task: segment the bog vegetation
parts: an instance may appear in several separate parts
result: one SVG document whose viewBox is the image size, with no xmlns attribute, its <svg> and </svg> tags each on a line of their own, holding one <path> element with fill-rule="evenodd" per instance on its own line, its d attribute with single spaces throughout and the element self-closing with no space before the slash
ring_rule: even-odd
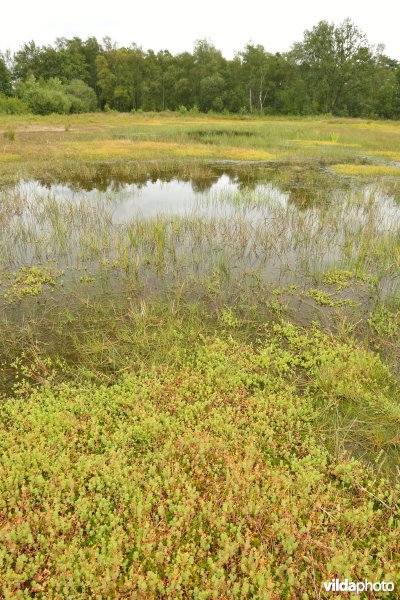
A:
<svg viewBox="0 0 400 600">
<path fill-rule="evenodd" d="M 167 50 L 156 52 L 133 45 L 119 48 L 109 37 L 100 42 L 95 38 L 57 39 L 54 45 L 38 46 L 31 40 L 13 54 L 9 50 L 0 55 L 0 112 L 15 114 L 27 109 L 36 114 L 88 112 L 95 109 L 126 111 L 174 111 L 247 113 L 312 115 L 329 113 L 342 116 L 400 119 L 400 63 L 385 54 L 383 45 L 371 46 L 363 32 L 347 18 L 341 25 L 321 21 L 310 30 L 305 31 L 302 42 L 297 42 L 285 53 L 271 53 L 261 45 L 250 43 L 232 59 L 225 59 L 220 51 L 206 40 L 196 41 L 193 51 L 174 55 Z"/>
<path fill-rule="evenodd" d="M 399 298 L 400 240 L 399 122 L 324 117 L 297 118 L 187 114 L 179 113 L 37 115 L 0 115 L 0 567 L 1 595 L 7 598 L 325 598 L 322 583 L 334 578 L 399 584 L 400 303 Z M 57 91 L 60 103 L 94 99 L 90 88 L 76 81 L 43 83 L 28 77 L 24 85 L 40 103 Z M 376 597 L 396 598 L 396 592 L 376 593 Z"/>
</svg>

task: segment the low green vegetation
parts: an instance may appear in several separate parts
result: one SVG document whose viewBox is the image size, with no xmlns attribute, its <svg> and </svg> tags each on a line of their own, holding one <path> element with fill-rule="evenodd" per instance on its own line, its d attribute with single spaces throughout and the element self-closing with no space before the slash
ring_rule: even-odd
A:
<svg viewBox="0 0 400 600">
<path fill-rule="evenodd" d="M 34 76 L 30 76 L 24 83 L 19 84 L 19 94 L 22 100 L 32 113 L 44 115 L 55 113 L 64 114 L 90 112 L 96 110 L 97 106 L 97 99 L 94 91 L 84 82 L 80 80 L 73 80 L 64 86 L 59 79 L 53 78 L 46 81 L 37 81 Z"/>
<path fill-rule="evenodd" d="M 177 113 L 124 114 L 100 113 L 40 116 L 36 115 L 0 115 L 0 132 L 15 131 L 15 140 L 4 139 L 0 147 L 0 177 L 2 182 L 12 177 L 16 182 L 20 177 L 72 181 L 82 181 L 114 176 L 132 180 L 142 177 L 145 181 L 149 166 L 145 161 L 152 161 L 151 169 L 163 175 L 167 172 L 183 174 L 187 179 L 192 173 L 209 180 L 210 161 L 250 162 L 253 166 L 252 176 L 254 183 L 265 168 L 278 170 L 279 164 L 287 167 L 276 174 L 276 178 L 291 179 L 291 188 L 297 188 L 299 201 L 305 201 L 307 194 L 320 195 L 322 204 L 331 184 L 361 177 L 373 181 L 381 177 L 386 181 L 398 179 L 400 154 L 398 149 L 399 123 L 384 121 L 372 124 L 365 120 L 311 117 L 306 119 L 273 117 L 263 119 L 255 116 L 238 117 L 181 114 Z M 332 136 L 340 140 L 332 143 Z"/>
<path fill-rule="evenodd" d="M 178 114 L 9 115 L 0 117 L 0 291 L 0 579 L 4 598 L 309 598 L 325 598 L 322 583 L 333 578 L 400 583 L 399 557 L 400 323 L 400 192 L 396 158 L 400 151 L 398 123 L 355 120 L 236 117 L 196 115 L 183 111 Z M 341 173 L 340 164 L 356 170 Z M 63 95 L 68 84 L 56 84 Z M 368 168 L 390 166 L 390 172 Z"/>
<path fill-rule="evenodd" d="M 339 458 L 340 446 L 328 452 L 321 443 L 330 428 L 327 413 L 344 410 L 350 421 L 355 414 L 360 421 L 372 411 L 376 421 L 368 432 L 360 425 L 360 437 L 370 436 L 382 444 L 381 418 L 387 418 L 386 443 L 392 443 L 399 406 L 385 394 L 391 383 L 387 370 L 376 357 L 355 345 L 342 344 L 315 330 L 308 332 L 284 323 L 264 331 L 256 348 L 227 338 L 200 338 L 188 351 L 185 344 L 180 349 L 179 364 L 142 369 L 137 375 L 125 375 L 111 387 L 89 384 L 46 385 L 34 391 L 18 386 L 15 397 L 3 403 L 1 413 L 2 466 L 1 481 L 3 524 L 1 559 L 5 597 L 48 596 L 165 597 L 292 597 L 313 598 L 322 582 L 339 573 L 343 578 L 398 581 L 399 532 L 396 523 L 400 488 L 375 476 L 355 462 Z M 300 379 L 308 383 L 299 390 Z"/>
<path fill-rule="evenodd" d="M 354 302 L 349 299 L 337 299 L 333 297 L 331 293 L 318 289 L 313 288 L 308 290 L 306 295 L 310 298 L 314 299 L 318 304 L 325 306 L 330 306 L 332 307 L 337 306 L 350 305 Z"/>
<path fill-rule="evenodd" d="M 11 279 L 11 285 L 4 287 L 6 288 L 3 294 L 4 299 L 9 303 L 22 300 L 24 297 L 31 296 L 38 296 L 42 291 L 44 285 L 56 286 L 56 279 L 49 273 L 47 269 L 43 269 L 36 267 L 23 267 L 18 274 L 14 272 Z"/>
<path fill-rule="evenodd" d="M 28 105 L 18 98 L 14 97 L 9 97 L 4 95 L 0 93 L 0 115 L 12 115 L 25 114 L 30 112 Z"/>
</svg>

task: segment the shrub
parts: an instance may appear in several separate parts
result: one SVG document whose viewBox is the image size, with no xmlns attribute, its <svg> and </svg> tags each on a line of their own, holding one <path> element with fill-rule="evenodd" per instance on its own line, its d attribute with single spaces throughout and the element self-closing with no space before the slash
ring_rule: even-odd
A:
<svg viewBox="0 0 400 600">
<path fill-rule="evenodd" d="M 38 114 L 45 115 L 54 113 L 65 114 L 70 112 L 72 105 L 72 101 L 65 89 L 60 80 L 53 78 L 46 81 L 38 81 L 32 76 L 19 87 L 19 92 L 23 100 L 29 107 L 34 114 Z"/>
<path fill-rule="evenodd" d="M 46 81 L 42 80 L 38 81 L 33 77 L 31 77 L 19 87 L 19 93 L 33 113 L 45 115 L 53 113 L 65 114 L 72 113 L 90 112 L 97 110 L 97 97 L 94 91 L 83 81 L 76 79 L 64 86 L 61 81 L 55 78 L 50 79 Z"/>
<path fill-rule="evenodd" d="M 92 112 L 98 109 L 97 97 L 93 89 L 84 82 L 78 79 L 74 79 L 69 84 L 64 87 L 71 101 L 71 107 L 70 112 L 73 113 Z"/>
<path fill-rule="evenodd" d="M 7 97 L 0 93 L 0 114 L 25 114 L 30 112 L 29 108 L 25 102 L 20 99 L 16 97 Z"/>
</svg>

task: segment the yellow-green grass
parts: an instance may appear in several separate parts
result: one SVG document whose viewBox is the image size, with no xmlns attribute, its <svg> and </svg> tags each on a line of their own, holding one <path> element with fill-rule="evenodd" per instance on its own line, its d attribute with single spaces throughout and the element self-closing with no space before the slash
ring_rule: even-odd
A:
<svg viewBox="0 0 400 600">
<path fill-rule="evenodd" d="M 373 164 L 369 165 L 359 164 L 337 164 L 332 167 L 336 173 L 341 175 L 364 176 L 372 177 L 387 176 L 400 176 L 400 168 L 394 167 L 387 165 L 377 165 Z"/>
<path fill-rule="evenodd" d="M 360 144 L 342 143 L 338 141 L 332 140 L 311 140 L 303 139 L 297 140 L 292 140 L 292 144 L 297 144 L 305 146 L 328 146 L 338 147 L 336 146 L 343 147 L 356 148 L 360 148 L 361 146 Z"/>
<path fill-rule="evenodd" d="M 5 162 L 17 160 L 20 158 L 18 154 L 14 154 L 10 152 L 4 152 L 0 151 L 0 162 Z"/>
<path fill-rule="evenodd" d="M 41 117 L 35 116 L 0 116 L 0 131 L 15 131 L 15 140 L 10 140 L 3 136 L 0 142 L 0 165 L 12 157 L 22 168 L 29 160 L 44 163 L 50 160 L 82 159 L 89 160 L 116 160 L 120 159 L 145 160 L 165 159 L 180 160 L 201 158 L 214 160 L 283 161 L 320 160 L 336 164 L 354 162 L 369 156 L 375 160 L 396 160 L 400 152 L 400 128 L 398 122 L 372 122 L 352 119 L 316 118 L 247 117 L 243 118 L 205 115 L 185 116 L 170 113 L 132 114 L 95 113 L 86 115 L 56 116 Z"/>
<path fill-rule="evenodd" d="M 203 144 L 179 144 L 175 142 L 162 141 L 104 140 L 93 140 L 83 144 L 79 142 L 66 143 L 69 157 L 73 157 L 76 151 L 84 158 L 94 158 L 106 160 L 110 158 L 122 158 L 140 160 L 151 159 L 155 157 L 160 158 L 177 158 L 181 159 L 190 158 L 218 158 L 222 155 L 225 159 L 236 160 L 270 160 L 275 158 L 274 154 L 259 149 L 230 146 L 211 147 Z"/>
<path fill-rule="evenodd" d="M 370 154 L 379 158 L 383 158 L 385 160 L 390 160 L 396 162 L 400 162 L 400 152 L 392 151 L 387 151 L 381 150 L 383 151 L 377 151 L 373 153 L 371 152 Z"/>
</svg>

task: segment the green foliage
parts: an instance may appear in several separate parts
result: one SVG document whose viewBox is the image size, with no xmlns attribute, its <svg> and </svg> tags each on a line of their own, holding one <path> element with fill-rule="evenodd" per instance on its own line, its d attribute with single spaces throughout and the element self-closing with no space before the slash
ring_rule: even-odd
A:
<svg viewBox="0 0 400 600">
<path fill-rule="evenodd" d="M 303 42 L 294 46 L 293 57 L 299 64 L 303 72 L 311 104 L 317 112 L 344 114 L 362 113 L 364 106 L 356 104 L 361 94 L 364 103 L 368 100 L 369 86 L 373 64 L 372 52 L 364 34 L 347 18 L 339 27 L 322 20 L 311 30 L 305 32 Z"/>
<path fill-rule="evenodd" d="M 374 312 L 370 315 L 369 322 L 370 324 L 378 334 L 384 338 L 399 338 L 400 334 L 400 310 L 391 310 L 383 305 L 381 303 Z"/>
<path fill-rule="evenodd" d="M 325 291 L 315 288 L 308 290 L 309 291 L 305 294 L 319 304 L 323 306 L 329 306 L 331 307 L 349 305 L 354 305 L 354 301 L 347 299 L 338 299 L 334 298 L 331 294 Z"/>
<path fill-rule="evenodd" d="M 350 284 L 356 277 L 356 273 L 352 271 L 334 268 L 323 273 L 322 283 L 330 285 L 334 285 L 341 289 L 347 288 Z"/>
<path fill-rule="evenodd" d="M 12 115 L 17 114 L 25 114 L 30 112 L 29 108 L 25 102 L 20 99 L 16 97 L 8 96 L 9 97 L 0 94 L 0 114 L 8 114 Z"/>
<path fill-rule="evenodd" d="M 84 42 L 79 38 L 75 37 L 71 39 L 57 38 L 54 47 L 50 46 L 38 47 L 33 40 L 24 44 L 14 56 L 14 76 L 19 81 L 23 81 L 33 75 L 38 79 L 48 80 L 54 78 L 60 79 L 64 84 L 75 79 L 82 80 L 93 88 L 96 84 L 95 61 L 97 54 L 101 51 L 101 47 L 95 38 L 89 38 Z"/>
<path fill-rule="evenodd" d="M 205 112 L 211 109 L 220 112 L 222 111 L 224 104 L 223 99 L 225 86 L 223 77 L 219 74 L 215 74 L 203 78 L 200 82 L 200 91 L 199 95 L 200 99 L 200 109 Z"/>
<path fill-rule="evenodd" d="M 259 349 L 227 339 L 202 339 L 179 368 L 146 369 L 136 375 L 126 375 L 112 386 L 53 384 L 53 365 L 43 364 L 50 382 L 34 392 L 19 384 L 18 395 L 0 403 L 1 458 L 0 482 L 3 511 L 0 568 L 4 596 L 20 598 L 39 594 L 44 597 L 249 597 L 312 598 L 322 582 L 333 577 L 398 581 L 399 528 L 397 518 L 400 490 L 344 456 L 335 461 L 313 433 L 320 418 L 310 392 L 299 393 L 291 381 L 295 368 L 321 373 L 320 391 L 336 396 L 363 393 L 387 376 L 376 359 L 352 349 L 333 342 L 319 332 L 311 333 L 284 324 L 268 332 Z M 343 391 L 322 377 L 331 363 L 348 375 Z M 318 359 L 321 349 L 325 349 L 322 365 Z"/>
<path fill-rule="evenodd" d="M 342 343 L 323 333 L 315 327 L 307 332 L 288 323 L 283 323 L 275 326 L 274 331 L 280 336 L 286 338 L 288 345 L 284 353 L 284 371 L 296 373 L 306 372 L 309 383 L 307 389 L 320 409 L 319 418 L 326 423 L 336 421 L 337 431 L 327 435 L 354 453 L 372 457 L 372 449 L 389 452 L 396 447 L 400 429 L 400 408 L 398 400 L 400 390 L 398 384 L 388 368 L 376 354 L 350 341 Z"/>
<path fill-rule="evenodd" d="M 32 41 L 24 44 L 14 56 L 12 74 L 0 58 L 0 93 L 10 94 L 12 78 L 20 84 L 33 76 L 39 81 L 60 80 L 65 86 L 77 81 L 85 82 L 96 94 L 97 102 L 80 83 L 72 97 L 72 112 L 86 111 L 87 106 L 107 106 L 114 110 L 129 112 L 133 110 L 155 111 L 176 110 L 198 106 L 201 111 L 272 114 L 333 114 L 343 116 L 362 116 L 397 119 L 400 115 L 400 66 L 398 62 L 384 55 L 381 45 L 374 49 L 355 24 L 347 19 L 339 25 L 322 21 L 310 30 L 305 31 L 303 41 L 294 44 L 292 50 L 284 54 L 268 52 L 263 46 L 250 43 L 231 60 L 225 59 L 219 50 L 206 40 L 197 40 L 192 53 L 186 52 L 174 56 L 166 50 L 156 53 L 151 49 L 146 51 L 134 44 L 128 47 L 119 47 L 106 37 L 101 45 L 93 36 L 84 41 L 79 38 L 58 39 L 53 46 L 38 46 Z M 48 110 L 49 103 L 58 113 L 63 104 L 59 97 L 48 100 L 49 92 L 40 91 L 40 110 Z"/>
<path fill-rule="evenodd" d="M 74 79 L 64 87 L 72 102 L 70 112 L 74 113 L 95 112 L 98 106 L 97 97 L 93 89 L 82 80 Z"/>
<path fill-rule="evenodd" d="M 12 79 L 11 74 L 6 65 L 0 54 L 0 95 L 4 95 L 9 96 L 12 92 Z"/>
<path fill-rule="evenodd" d="M 22 99 L 29 107 L 34 114 L 38 114 L 45 115 L 55 113 L 64 114 L 96 111 L 97 105 L 97 98 L 95 93 L 87 84 L 80 80 L 73 80 L 65 86 L 58 78 L 53 78 L 46 81 L 43 80 L 37 81 L 34 76 L 30 76 L 25 82 L 19 85 L 18 91 Z"/>
<path fill-rule="evenodd" d="M 19 86 L 19 94 L 22 99 L 29 107 L 34 114 L 39 114 L 46 115 L 54 113 L 65 114 L 70 112 L 72 105 L 71 99 L 66 92 L 60 80 L 56 78 L 50 79 L 47 81 L 37 81 L 34 76 L 30 76 L 24 83 Z"/>
</svg>

